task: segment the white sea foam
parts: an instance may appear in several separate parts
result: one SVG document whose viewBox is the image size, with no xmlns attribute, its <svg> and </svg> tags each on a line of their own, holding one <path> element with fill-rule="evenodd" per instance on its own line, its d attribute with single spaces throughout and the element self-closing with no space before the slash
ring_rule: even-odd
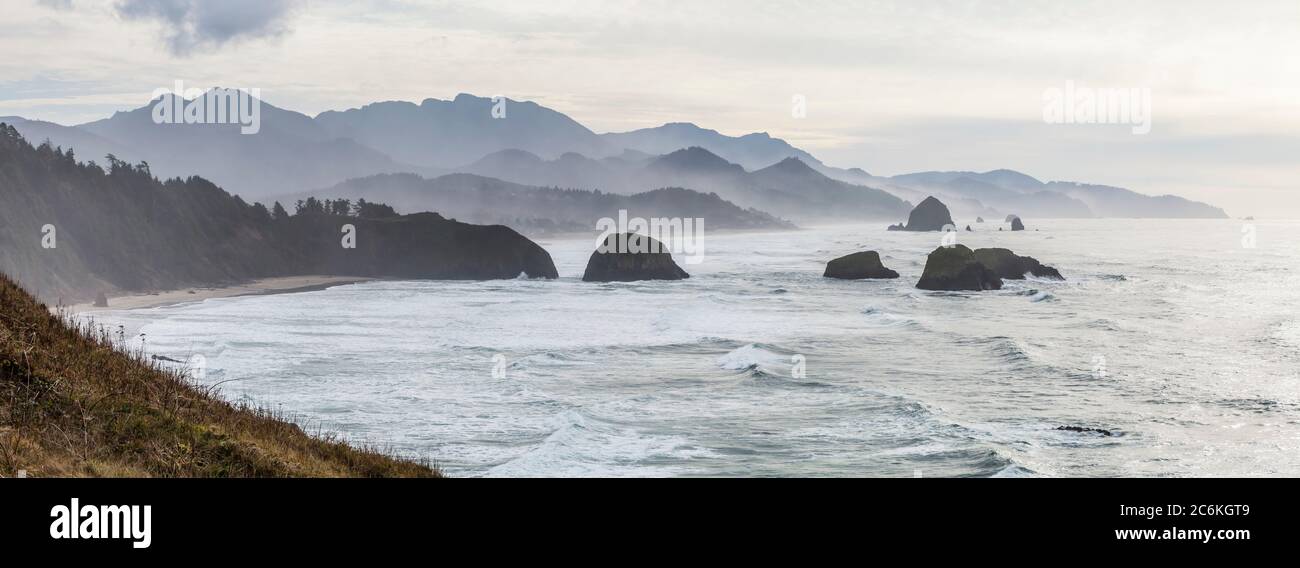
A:
<svg viewBox="0 0 1300 568">
<path fill-rule="evenodd" d="M 772 365 L 789 361 L 789 357 L 784 357 L 778 354 L 753 344 L 747 344 L 732 351 L 718 358 L 718 366 L 723 369 L 732 370 L 746 370 L 758 368 L 764 365 Z"/>
</svg>

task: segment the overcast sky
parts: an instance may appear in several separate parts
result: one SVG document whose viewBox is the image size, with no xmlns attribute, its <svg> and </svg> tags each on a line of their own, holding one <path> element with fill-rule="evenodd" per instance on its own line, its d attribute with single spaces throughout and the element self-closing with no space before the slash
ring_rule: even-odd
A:
<svg viewBox="0 0 1300 568">
<path fill-rule="evenodd" d="M 533 100 L 567 114 L 598 132 L 621 131 L 681 120 L 735 135 L 764 130 L 837 165 L 887 175 L 923 170 L 1017 169 L 1045 180 L 1077 180 L 1123 186 L 1147 193 L 1172 193 L 1215 203 L 1236 216 L 1300 216 L 1300 3 L 1293 0 L 1213 2 L 1187 1 L 777 1 L 755 0 L 640 1 L 168 0 L 0 0 L 0 113 L 75 125 L 145 104 L 151 92 L 181 79 L 189 86 L 258 87 L 267 103 L 310 114 L 383 100 L 449 99 L 460 92 Z M 1153 121 L 1150 135 L 1134 135 L 1129 125 L 1048 124 L 1043 120 L 1044 90 L 1065 87 L 1068 80 L 1083 88 L 1150 88 Z M 807 117 L 792 117 L 793 96 L 807 98 Z"/>
</svg>

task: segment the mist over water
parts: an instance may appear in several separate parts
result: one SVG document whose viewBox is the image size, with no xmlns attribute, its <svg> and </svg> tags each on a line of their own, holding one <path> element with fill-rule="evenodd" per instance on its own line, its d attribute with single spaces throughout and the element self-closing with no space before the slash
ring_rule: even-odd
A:
<svg viewBox="0 0 1300 568">
<path fill-rule="evenodd" d="M 144 332 L 149 352 L 179 359 L 202 354 L 208 364 L 203 380 L 233 399 L 246 399 L 295 414 L 301 422 L 433 460 L 453 476 L 871 475 L 913 477 L 1021 475 L 1100 476 L 1300 475 L 1300 222 L 1256 222 L 1258 248 L 1244 249 L 1239 220 L 1101 220 L 1027 220 L 1028 232 L 997 232 L 998 223 L 975 224 L 958 239 L 969 247 L 1006 247 L 1060 269 L 1068 281 L 1008 281 L 1002 291 L 975 293 L 926 292 L 913 287 L 940 234 L 887 232 L 881 224 L 750 234 L 707 234 L 704 264 L 683 265 L 693 277 L 686 281 L 598 284 L 580 282 L 594 239 L 541 241 L 559 268 L 560 280 L 372 282 L 307 293 L 220 299 L 150 310 L 109 312 L 97 318 Z M 883 281 L 840 281 L 821 278 L 827 260 L 859 250 L 875 250 L 902 278 Z M 1103 428 L 1114 436 L 1056 430 L 1060 426 Z"/>
</svg>

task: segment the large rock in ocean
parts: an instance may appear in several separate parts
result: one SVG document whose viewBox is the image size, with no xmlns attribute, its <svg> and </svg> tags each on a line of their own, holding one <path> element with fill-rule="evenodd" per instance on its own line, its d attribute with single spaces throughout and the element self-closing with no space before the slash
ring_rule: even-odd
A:
<svg viewBox="0 0 1300 568">
<path fill-rule="evenodd" d="M 438 214 L 427 212 L 380 219 L 358 218 L 316 214 L 295 215 L 282 222 L 281 235 L 294 235 L 305 261 L 302 267 L 292 267 L 297 274 L 321 274 L 406 279 L 458 280 L 512 279 L 521 276 L 553 279 L 559 276 L 549 253 L 536 243 L 505 226 L 468 224 L 445 218 Z M 353 224 L 356 248 L 340 247 L 340 226 L 344 223 Z"/>
<path fill-rule="evenodd" d="M 1041 264 L 1038 260 L 1027 256 L 1019 256 L 1006 248 L 982 248 L 974 250 L 975 257 L 978 261 L 994 271 L 1000 278 L 1019 280 L 1024 279 L 1026 273 L 1038 277 L 1065 280 L 1056 268 Z"/>
<path fill-rule="evenodd" d="M 828 263 L 824 273 L 824 277 L 842 279 L 890 279 L 899 277 L 898 273 L 883 266 L 876 251 L 864 251 L 837 258 Z"/>
<path fill-rule="evenodd" d="M 1012 219 L 1011 224 L 1011 231 L 1023 231 L 1025 228 L 1020 218 L 1017 216 Z"/>
<path fill-rule="evenodd" d="M 943 230 L 945 226 L 951 225 L 955 226 L 948 208 L 941 202 L 932 196 L 928 196 L 910 212 L 909 218 L 905 230 L 910 231 L 938 231 Z"/>
<path fill-rule="evenodd" d="M 915 287 L 927 290 L 999 290 L 1002 286 L 1002 282 L 997 273 L 980 262 L 972 250 L 962 244 L 949 247 L 939 247 L 929 254 L 923 273 Z"/>
<path fill-rule="evenodd" d="M 583 281 L 594 282 L 626 282 L 646 280 L 677 280 L 689 278 L 688 274 L 674 262 L 668 247 L 648 236 L 629 233 L 609 235 L 604 242 L 591 256 L 583 276 Z"/>
</svg>

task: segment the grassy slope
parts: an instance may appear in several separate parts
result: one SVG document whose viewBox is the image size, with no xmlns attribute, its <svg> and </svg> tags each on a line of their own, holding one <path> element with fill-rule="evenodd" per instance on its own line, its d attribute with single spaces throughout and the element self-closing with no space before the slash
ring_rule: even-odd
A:
<svg viewBox="0 0 1300 568">
<path fill-rule="evenodd" d="M 310 436 L 295 425 L 276 418 L 268 411 L 231 405 L 179 375 L 144 361 L 142 356 L 115 349 L 111 332 L 70 325 L 4 276 L 0 274 L 0 476 L 12 476 L 22 469 L 30 476 L 323 476 L 439 476 L 437 471 L 425 465 L 396 459 L 369 448 L 355 448 L 337 441 Z"/>
</svg>

